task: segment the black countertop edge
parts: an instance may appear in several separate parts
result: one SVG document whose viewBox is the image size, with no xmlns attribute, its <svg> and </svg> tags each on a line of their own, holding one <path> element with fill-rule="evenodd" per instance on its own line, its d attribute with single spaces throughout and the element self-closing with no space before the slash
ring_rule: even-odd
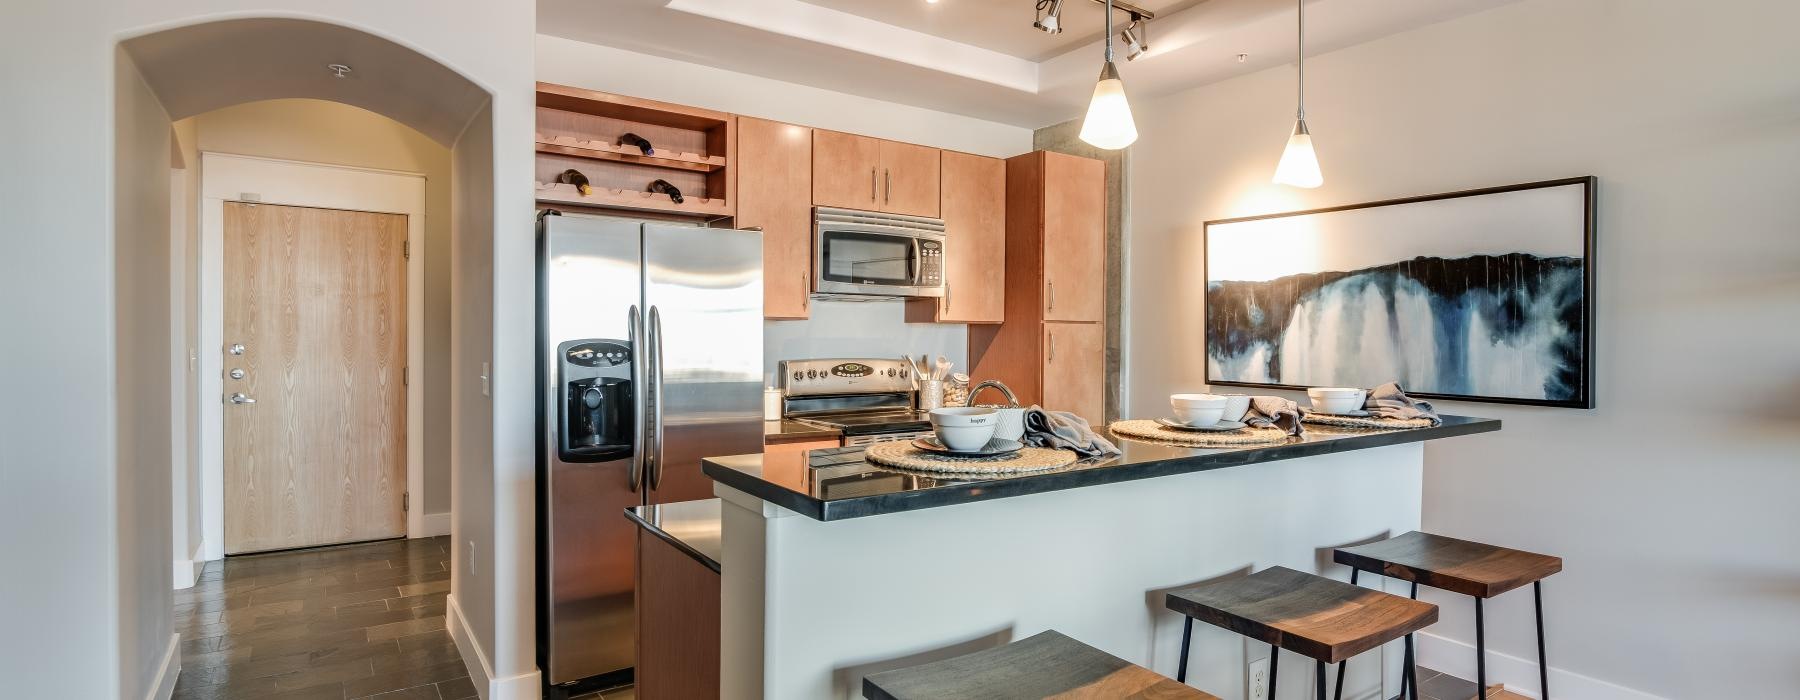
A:
<svg viewBox="0 0 1800 700">
<path fill-rule="evenodd" d="M 1458 416 L 1442 416 L 1444 424 L 1438 427 L 1361 433 L 1327 440 L 1315 440 L 1260 447 L 1203 450 L 1193 454 L 1120 464 L 1106 464 L 1123 457 L 1097 458 L 1074 470 L 964 482 L 919 490 L 828 500 L 804 494 L 764 480 L 760 476 L 720 463 L 714 457 L 703 460 L 703 472 L 717 482 L 822 522 L 872 516 L 1218 469 L 1500 431 L 1501 420 Z M 742 455 L 754 459 L 760 464 L 761 455 Z"/>
<path fill-rule="evenodd" d="M 834 439 L 842 437 L 842 431 L 834 428 L 827 428 L 813 425 L 790 419 L 783 419 L 776 421 L 764 421 L 764 428 L 765 440 L 784 441 L 797 441 L 813 439 Z"/>
<path fill-rule="evenodd" d="M 648 532 L 668 543 L 716 573 L 720 573 L 719 533 L 721 529 L 721 499 L 714 498 L 667 504 L 658 504 L 624 508 L 624 515 Z M 709 531 L 710 537 L 696 538 L 684 537 L 682 532 L 691 532 L 696 528 Z"/>
</svg>

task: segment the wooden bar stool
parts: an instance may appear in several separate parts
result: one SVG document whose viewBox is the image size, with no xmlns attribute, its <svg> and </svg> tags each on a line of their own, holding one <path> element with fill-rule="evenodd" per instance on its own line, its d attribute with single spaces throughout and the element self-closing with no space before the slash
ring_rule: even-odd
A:
<svg viewBox="0 0 1800 700">
<path fill-rule="evenodd" d="M 1485 640 L 1483 601 L 1527 584 L 1533 585 L 1540 674 L 1540 699 L 1548 700 L 1541 580 L 1562 570 L 1562 559 L 1556 557 L 1414 531 L 1380 542 L 1334 550 L 1334 561 L 1352 567 L 1352 583 L 1357 572 L 1362 570 L 1412 582 L 1412 595 L 1416 599 L 1418 586 L 1423 585 L 1472 596 L 1475 600 L 1477 648 L 1477 684 L 1482 698 L 1488 695 L 1485 672 Z"/>
<path fill-rule="evenodd" d="M 981 698 L 985 700 L 1041 700 L 1045 698 L 1140 698 L 1147 700 L 1216 700 L 1220 699 L 1118 658 L 1051 630 L 1002 646 L 936 662 L 872 674 L 863 679 L 863 696 L 872 700 L 916 700 L 952 698 Z"/>
<path fill-rule="evenodd" d="M 1281 648 L 1315 659 L 1316 698 L 1325 698 L 1327 663 L 1343 663 L 1349 658 L 1410 634 L 1437 621 L 1438 607 L 1430 604 L 1282 567 L 1273 567 L 1245 577 L 1211 583 L 1168 593 L 1165 606 L 1186 616 L 1177 681 L 1185 681 L 1193 621 L 1197 619 L 1271 645 L 1268 698 L 1275 699 L 1279 654 Z M 1417 683 L 1412 659 L 1408 657 L 1405 675 L 1414 677 L 1415 699 Z"/>
</svg>

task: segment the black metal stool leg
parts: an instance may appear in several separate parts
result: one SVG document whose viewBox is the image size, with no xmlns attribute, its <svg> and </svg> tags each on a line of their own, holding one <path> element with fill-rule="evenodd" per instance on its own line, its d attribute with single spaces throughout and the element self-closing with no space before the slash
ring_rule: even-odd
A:
<svg viewBox="0 0 1800 700">
<path fill-rule="evenodd" d="M 1543 700 L 1549 700 L 1547 684 L 1547 660 L 1545 642 L 1543 607 L 1541 591 L 1541 580 L 1534 582 L 1534 599 L 1536 620 L 1538 651 L 1540 671 L 1540 682 L 1539 697 Z"/>
<path fill-rule="evenodd" d="M 1276 690 L 1278 678 L 1278 663 L 1280 650 L 1278 646 L 1272 644 L 1269 669 L 1269 691 L 1268 696 L 1269 700 L 1276 698 Z"/>
<path fill-rule="evenodd" d="M 1414 638 L 1411 633 L 1405 636 L 1405 648 L 1403 660 L 1403 671 L 1401 695 L 1403 699 L 1409 696 L 1411 700 L 1419 700 L 1419 692 L 1416 672 L 1417 662 L 1414 647 Z M 1410 696 L 1407 695 L 1410 688 Z"/>
<path fill-rule="evenodd" d="M 1314 697 L 1322 699 L 1325 695 L 1326 691 L 1326 675 L 1325 662 L 1320 660 L 1315 660 L 1316 695 Z"/>
<path fill-rule="evenodd" d="M 1485 698 L 1487 686 L 1485 676 L 1485 645 L 1483 603 L 1483 599 L 1476 596 L 1476 627 L 1478 660 L 1477 669 L 1478 698 Z"/>
<path fill-rule="evenodd" d="M 1341 700 L 1347 664 L 1347 659 L 1338 664 L 1335 693 L 1334 691 L 1334 700 Z M 1352 567 L 1352 572 L 1350 578 L 1350 583 L 1357 586 L 1360 569 Z M 1323 692 L 1319 697 L 1323 699 Z"/>
<path fill-rule="evenodd" d="M 1178 669 L 1177 681 L 1185 684 L 1189 655 L 1189 648 L 1192 630 L 1193 618 L 1184 616 L 1184 623 Z"/>
</svg>

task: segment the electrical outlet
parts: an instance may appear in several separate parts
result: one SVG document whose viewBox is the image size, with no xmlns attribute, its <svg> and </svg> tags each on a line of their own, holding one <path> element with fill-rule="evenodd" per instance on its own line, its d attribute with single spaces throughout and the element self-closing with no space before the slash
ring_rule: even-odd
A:
<svg viewBox="0 0 1800 700">
<path fill-rule="evenodd" d="M 471 576 L 476 574 L 476 543 L 472 540 L 467 543 L 468 554 L 466 558 L 468 572 Z"/>
<path fill-rule="evenodd" d="M 1265 657 L 1251 662 L 1249 666 L 1248 680 L 1249 684 L 1247 696 L 1250 700 L 1268 700 L 1269 672 L 1269 659 Z"/>
</svg>

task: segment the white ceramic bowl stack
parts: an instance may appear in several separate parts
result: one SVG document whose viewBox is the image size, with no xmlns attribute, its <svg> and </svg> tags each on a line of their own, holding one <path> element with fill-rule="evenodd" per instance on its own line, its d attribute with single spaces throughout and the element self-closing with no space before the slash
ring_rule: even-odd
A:
<svg viewBox="0 0 1800 700">
<path fill-rule="evenodd" d="M 1352 388 L 1309 388 L 1307 392 L 1313 410 L 1320 413 L 1342 415 L 1351 414 L 1362 410 L 1367 397 L 1367 390 Z"/>
<path fill-rule="evenodd" d="M 947 448 L 957 451 L 973 451 L 982 449 L 993 439 L 1000 422 L 997 409 L 982 407 L 953 407 L 930 410 L 929 418 L 939 442 Z"/>
<path fill-rule="evenodd" d="M 1169 397 L 1175 421 L 1191 427 L 1206 427 L 1215 425 L 1220 422 L 1226 411 L 1229 400 L 1227 396 L 1208 394 L 1174 394 Z"/>
</svg>

